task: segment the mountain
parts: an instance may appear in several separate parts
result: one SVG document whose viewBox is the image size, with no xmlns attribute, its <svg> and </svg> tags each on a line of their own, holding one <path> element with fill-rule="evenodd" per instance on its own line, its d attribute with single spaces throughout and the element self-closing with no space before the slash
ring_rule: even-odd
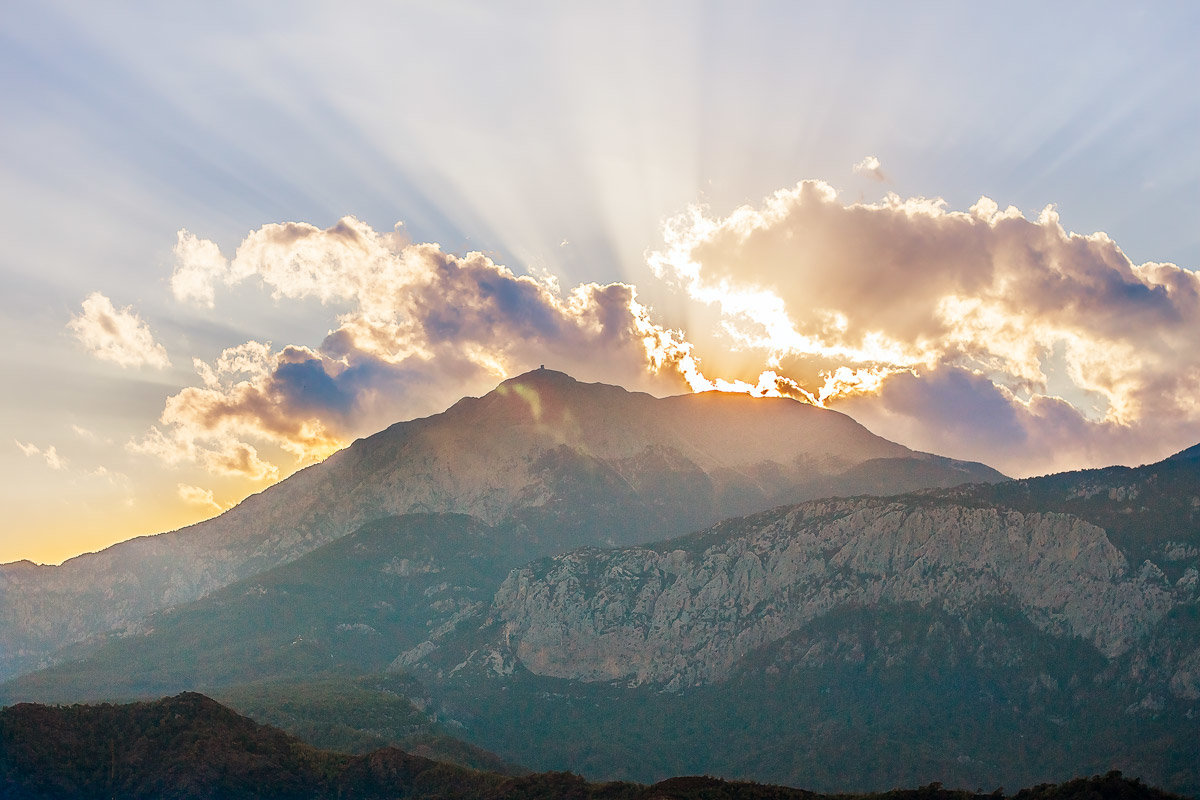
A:
<svg viewBox="0 0 1200 800">
<path fill-rule="evenodd" d="M 538 370 L 506 381 L 482 398 L 464 398 L 444 413 L 395 425 L 301 471 L 213 519 L 175 532 L 131 540 L 53 567 L 21 562 L 0 566 L 0 679 L 53 663 L 59 648 L 108 631 L 136 632 L 146 614 L 185 603 L 299 557 L 382 517 L 413 512 L 461 512 L 503 531 L 508 552 L 530 558 L 585 545 L 622 545 L 680 534 L 728 517 L 818 496 L 900 492 L 1004 477 L 986 466 L 917 453 L 877 437 L 844 415 L 791 401 L 711 392 L 660 399 L 601 384 L 584 384 L 553 370 Z"/>
<path fill-rule="evenodd" d="M 536 768 L 569 766 L 613 778 L 640 780 L 699 770 L 822 789 L 864 790 L 943 779 L 966 785 L 1030 783 L 1118 767 L 1139 773 L 1182 793 L 1200 793 L 1200 594 L 1200 461 L 1172 459 L 1150 466 L 1081 472 L 989 486 L 967 486 L 895 497 L 819 500 L 725 521 L 705 531 L 660 543 L 612 549 L 585 548 L 534 562 L 510 573 L 485 614 L 402 654 L 393 662 L 430 686 L 444 714 L 462 719 L 467 739 Z M 654 754 L 629 758 L 653 740 Z"/>
<path fill-rule="evenodd" d="M 1171 459 L 1149 466 L 1086 471 L 992 485 L 976 484 L 882 498 L 822 499 L 763 511 L 660 542 L 612 548 L 586 547 L 525 562 L 508 529 L 461 514 L 411 514 L 380 518 L 295 560 L 146 619 L 140 631 L 79 645 L 79 658 L 7 683 L 0 697 L 57 701 L 204 689 L 317 742 L 360 747 L 399 742 L 417 733 L 447 731 L 513 763 L 644 783 L 696 771 L 840 792 L 944 781 L 966 786 L 1026 785 L 1119 768 L 1183 793 L 1200 794 L 1200 596 L 1200 460 Z"/>
<path fill-rule="evenodd" d="M 26 704 L 0 710 L 0 800 L 67 800 L 118 797 L 166 800 L 201 798 L 284 800 L 440 798 L 444 800 L 757 800 L 827 800 L 823 796 L 799 789 L 700 777 L 677 777 L 649 786 L 627 783 L 590 783 L 570 773 L 507 775 L 455 766 L 387 747 L 357 757 L 312 748 L 270 727 L 251 722 L 201 694 L 187 693 L 155 701 L 128 705 L 54 707 Z M 1056 785 L 1042 784 L 1015 794 L 1018 800 L 1170 800 L 1173 796 L 1115 772 Z M 1004 800 L 1001 790 L 988 795 L 944 789 L 936 783 L 918 789 L 865 796 L 861 800 Z"/>
</svg>

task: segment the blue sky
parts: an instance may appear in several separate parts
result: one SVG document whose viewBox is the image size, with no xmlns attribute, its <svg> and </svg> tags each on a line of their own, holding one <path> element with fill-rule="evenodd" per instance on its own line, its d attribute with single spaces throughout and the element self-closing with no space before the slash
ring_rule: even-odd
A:
<svg viewBox="0 0 1200 800">
<path fill-rule="evenodd" d="M 944 199 L 943 211 L 965 214 L 984 196 L 1034 222 L 1052 204 L 1063 232 L 1105 233 L 1132 264 L 1200 265 L 1200 59 L 1194 46 L 1200 13 L 1193 4 L 748 3 L 204 4 L 196 8 L 16 1 L 0 23 L 0 220 L 5 383 L 1 467 L 10 519 L 0 537 L 0 559 L 51 560 L 203 518 L 350 438 L 489 388 L 508 372 L 547 360 L 586 377 L 637 383 L 640 364 L 616 354 L 604 371 L 535 336 L 517 350 L 472 332 L 471 359 L 451 369 L 405 362 L 397 348 L 359 363 L 327 342 L 383 283 L 339 293 L 285 284 L 258 268 L 212 278 L 214 304 L 181 300 L 171 281 L 187 259 L 176 247 L 182 229 L 230 259 L 252 232 L 287 221 L 328 229 L 348 214 L 380 237 L 403 221 L 403 234 L 382 249 L 427 242 L 458 258 L 473 250 L 544 287 L 618 283 L 636 287 L 638 324 L 680 333 L 709 381 L 756 383 L 768 368 L 813 395 L 846 357 L 861 391 L 828 404 L 909 445 L 989 461 L 1013 474 L 1159 457 L 1200 439 L 1197 416 L 1183 398 L 1192 367 L 1180 342 L 1198 333 L 1182 288 L 1145 320 L 1117 293 L 1087 294 L 1099 327 L 1040 313 L 1015 327 L 1045 329 L 1028 355 L 982 342 L 1009 334 L 983 325 L 979 303 L 954 279 L 954 344 L 933 347 L 939 332 L 886 330 L 891 355 L 867 354 L 861 339 L 831 344 L 831 318 L 866 329 L 849 306 L 823 305 L 820 326 L 801 306 L 819 287 L 785 277 L 813 254 L 777 254 L 779 263 L 747 263 L 748 253 L 690 230 L 698 279 L 671 263 L 663 224 L 701 203 L 706 229 L 718 236 L 741 205 L 762 212 L 772 194 L 821 180 L 842 208 L 861 202 L 882 225 L 884 197 Z M 159 420 L 171 398 L 203 383 L 193 358 L 214 366 L 224 351 L 250 342 L 272 343 L 259 387 L 277 403 L 273 419 L 222 430 L 222 446 L 250 445 L 275 472 L 216 469 L 179 422 Z M 91 294 L 107 297 L 111 314 L 144 327 L 163 357 L 117 363 L 82 333 Z M 374 368 L 387 378 L 333 408 L 282 391 L 283 359 L 306 364 L 360 391 Z M 718 272 L 726 290 L 771 292 L 808 346 L 766 344 L 767 317 L 711 299 Z M 1148 349 L 1147 366 L 1093 380 L 1080 341 L 1117 342 L 1109 317 L 1132 320 L 1108 361 Z M 950 397 L 966 431 L 1015 403 L 1012 419 L 967 441 L 939 433 L 921 413 Z M 911 274 L 964 257 L 947 242 L 921 251 L 945 226 L 913 232 Z M 682 392 L 705 384 L 646 372 L 645 389 Z M 1031 225 L 983 241 L 989 254 L 1048 228 Z M 1113 256 L 1100 247 L 1076 272 L 1081 290 Z M 323 436 L 280 434 L 302 409 Z M 812 200 L 758 226 L 787 226 L 818 206 Z M 1153 294 L 1168 278 L 1144 271 L 1124 281 Z M 988 314 L 1019 314 L 1023 295 L 1000 307 L 994 293 L 985 297 Z M 1034 445 L 1051 425 L 1064 436 L 1056 454 Z M 451 262 L 461 276 L 508 281 L 505 276 Z M 171 451 L 146 444 L 153 426 L 174 437 Z M 946 315 L 947 288 L 938 283 L 929 312 Z M 442 286 L 421 301 L 468 302 Z M 553 309 L 577 334 L 576 308 Z M 857 305 L 858 296 L 825 293 L 829 303 Z M 826 335 L 819 359 L 810 339 Z"/>
</svg>

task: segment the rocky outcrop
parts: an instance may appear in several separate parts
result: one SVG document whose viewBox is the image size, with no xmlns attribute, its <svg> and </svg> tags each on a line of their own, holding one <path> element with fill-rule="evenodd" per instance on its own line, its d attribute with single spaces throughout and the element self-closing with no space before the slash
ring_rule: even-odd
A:
<svg viewBox="0 0 1200 800">
<path fill-rule="evenodd" d="M 1195 587 L 1183 598 L 1154 564 L 1130 565 L 1101 529 L 1075 517 L 933 503 L 892 502 L 866 499 L 815 502 L 720 525 L 710 531 L 655 547 L 576 551 L 514 571 L 497 592 L 492 614 L 504 633 L 496 648 L 508 651 L 534 674 L 579 680 L 658 684 L 675 687 L 722 681 L 747 654 L 838 608 L 901 602 L 958 611 L 989 602 L 1018 608 L 1036 627 L 1053 635 L 1084 638 L 1110 659 L 1127 651 L 1177 603 L 1195 599 Z M 1178 692 L 1191 692 L 1189 663 L 1180 671 Z"/>
</svg>

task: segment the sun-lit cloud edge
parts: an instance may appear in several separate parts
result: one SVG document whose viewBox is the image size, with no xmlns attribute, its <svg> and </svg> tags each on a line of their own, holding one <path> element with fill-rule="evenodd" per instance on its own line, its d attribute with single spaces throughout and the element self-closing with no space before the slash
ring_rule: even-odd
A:
<svg viewBox="0 0 1200 800">
<path fill-rule="evenodd" d="M 864 176 L 878 182 L 886 182 L 890 179 L 883 170 L 881 162 L 879 158 L 873 155 L 868 155 L 854 165 L 853 170 L 855 174 Z"/>
<path fill-rule="evenodd" d="M 901 198 L 891 193 L 878 203 L 846 203 L 823 181 L 805 181 L 769 196 L 758 207 L 743 206 L 723 216 L 696 205 L 664 223 L 664 248 L 646 252 L 652 273 L 719 313 L 722 336 L 752 375 L 758 359 L 760 381 L 798 390 L 784 392 L 851 413 L 884 434 L 911 444 L 994 462 L 1017 474 L 1154 458 L 1200 435 L 1200 413 L 1193 389 L 1200 377 L 1200 359 L 1191 343 L 1200 329 L 1200 281 L 1193 272 L 1165 262 L 1132 263 L 1106 233 L 1067 233 L 1052 206 L 1031 218 L 984 197 L 967 211 L 953 211 L 941 198 Z M 970 424 L 955 429 L 959 439 L 950 439 L 931 398 L 912 402 L 915 386 L 957 388 Z"/>
</svg>

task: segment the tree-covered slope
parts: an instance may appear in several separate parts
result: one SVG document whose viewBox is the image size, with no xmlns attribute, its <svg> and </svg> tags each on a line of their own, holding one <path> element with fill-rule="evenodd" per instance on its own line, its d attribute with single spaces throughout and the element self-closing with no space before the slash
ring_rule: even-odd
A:
<svg viewBox="0 0 1200 800">
<path fill-rule="evenodd" d="M 256 724 L 200 694 L 182 694 L 176 697 L 128 705 L 52 707 L 28 704 L 0 709 L 0 798 L 7 800 L 86 800 L 114 797 L 163 800 L 201 798 L 287 800 L 440 798 L 444 800 L 802 800 L 825 800 L 829 797 L 801 789 L 704 777 L 674 777 L 649 786 L 629 782 L 591 783 L 571 773 L 553 772 L 511 776 L 446 764 L 389 747 L 358 756 L 316 750 L 268 726 Z M 1042 784 L 1016 794 L 1020 800 L 1169 800 L 1172 796 L 1115 772 L 1056 785 Z M 844 800 L 1004 800 L 1000 790 L 988 795 L 944 788 L 936 782 L 914 790 L 895 790 L 879 795 L 839 795 Z"/>
</svg>

